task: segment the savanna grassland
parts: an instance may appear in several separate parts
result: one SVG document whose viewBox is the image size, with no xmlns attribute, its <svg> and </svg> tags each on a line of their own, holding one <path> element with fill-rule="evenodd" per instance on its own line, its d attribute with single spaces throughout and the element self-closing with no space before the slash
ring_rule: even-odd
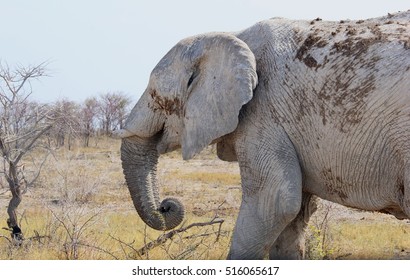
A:
<svg viewBox="0 0 410 280">
<path fill-rule="evenodd" d="M 240 204 L 241 195 L 239 169 L 236 163 L 229 163 L 218 160 L 213 147 L 209 147 L 193 160 L 183 162 L 178 151 L 160 157 L 158 169 L 158 179 L 162 198 L 172 196 L 180 198 L 184 203 L 186 210 L 186 221 L 178 228 L 170 232 L 164 233 L 149 229 L 140 219 L 133 206 L 123 177 L 119 152 L 120 141 L 108 138 L 91 140 L 90 147 L 84 148 L 79 145 L 71 149 L 61 148 L 49 156 L 35 185 L 26 192 L 18 209 L 19 217 L 25 240 L 20 245 L 12 241 L 6 224 L 7 214 L 6 208 L 11 195 L 7 188 L 0 188 L 0 259 L 225 259 L 228 251 L 231 235 Z M 403 259 L 410 258 L 410 224 L 406 221 L 399 221 L 394 218 L 384 214 L 364 212 L 346 208 L 326 202 L 322 202 L 316 214 L 312 217 L 307 234 L 307 257 L 311 259 Z"/>
</svg>

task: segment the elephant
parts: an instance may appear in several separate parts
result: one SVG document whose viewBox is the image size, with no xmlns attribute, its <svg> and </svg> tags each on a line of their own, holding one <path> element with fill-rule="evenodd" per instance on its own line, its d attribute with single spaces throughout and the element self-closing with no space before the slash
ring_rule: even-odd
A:
<svg viewBox="0 0 410 280">
<path fill-rule="evenodd" d="M 209 144 L 216 144 L 218 159 L 238 163 L 241 177 L 242 199 L 227 258 L 232 259 L 304 259 L 304 232 L 310 217 L 316 211 L 316 197 L 353 208 L 388 213 L 400 219 L 410 218 L 410 10 L 365 20 L 325 21 L 318 18 L 312 21 L 275 18 L 259 22 L 249 28 L 236 32 L 214 32 L 196 35 L 181 40 L 162 58 L 152 71 L 146 88 L 127 119 L 123 128 L 114 132 L 115 136 L 121 139 L 121 157 L 123 171 L 132 200 L 139 215 L 148 226 L 163 231 L 176 227 L 184 218 L 184 206 L 177 198 L 167 198 L 160 202 L 156 171 L 159 155 L 180 149 L 184 160 L 190 160 Z"/>
</svg>

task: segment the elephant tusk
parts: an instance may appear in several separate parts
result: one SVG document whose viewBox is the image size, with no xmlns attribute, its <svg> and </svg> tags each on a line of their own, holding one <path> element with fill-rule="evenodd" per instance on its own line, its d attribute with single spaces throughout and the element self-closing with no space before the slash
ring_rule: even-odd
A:
<svg viewBox="0 0 410 280">
<path fill-rule="evenodd" d="M 121 139 L 129 137 L 136 135 L 134 134 L 129 131 L 125 129 L 120 129 L 112 132 L 112 137 L 117 139 Z"/>
</svg>

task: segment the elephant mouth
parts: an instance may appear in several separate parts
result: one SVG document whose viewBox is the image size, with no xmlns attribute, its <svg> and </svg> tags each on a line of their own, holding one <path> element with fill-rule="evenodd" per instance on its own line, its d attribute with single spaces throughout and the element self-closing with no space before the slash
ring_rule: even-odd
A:
<svg viewBox="0 0 410 280">
<path fill-rule="evenodd" d="M 157 146 L 156 147 L 159 154 L 165 154 L 176 150 L 180 148 L 181 148 L 181 141 L 179 137 L 179 134 L 167 129 L 166 128 L 165 123 L 163 127 L 163 128 L 154 135 L 154 136 L 157 142 Z"/>
</svg>

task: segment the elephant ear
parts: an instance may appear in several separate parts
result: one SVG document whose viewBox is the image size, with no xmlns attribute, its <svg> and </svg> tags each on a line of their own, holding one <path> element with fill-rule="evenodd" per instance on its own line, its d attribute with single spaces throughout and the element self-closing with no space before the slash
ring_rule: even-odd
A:
<svg viewBox="0 0 410 280">
<path fill-rule="evenodd" d="M 181 141 L 183 158 L 188 160 L 197 154 L 214 140 L 234 131 L 238 124 L 238 117 L 241 107 L 252 99 L 253 91 L 257 84 L 256 63 L 253 53 L 245 43 L 233 35 L 222 33 L 205 34 L 195 39 L 189 49 L 189 56 L 193 66 L 192 75 L 189 81 L 188 95 L 182 120 L 183 126 Z"/>
</svg>

